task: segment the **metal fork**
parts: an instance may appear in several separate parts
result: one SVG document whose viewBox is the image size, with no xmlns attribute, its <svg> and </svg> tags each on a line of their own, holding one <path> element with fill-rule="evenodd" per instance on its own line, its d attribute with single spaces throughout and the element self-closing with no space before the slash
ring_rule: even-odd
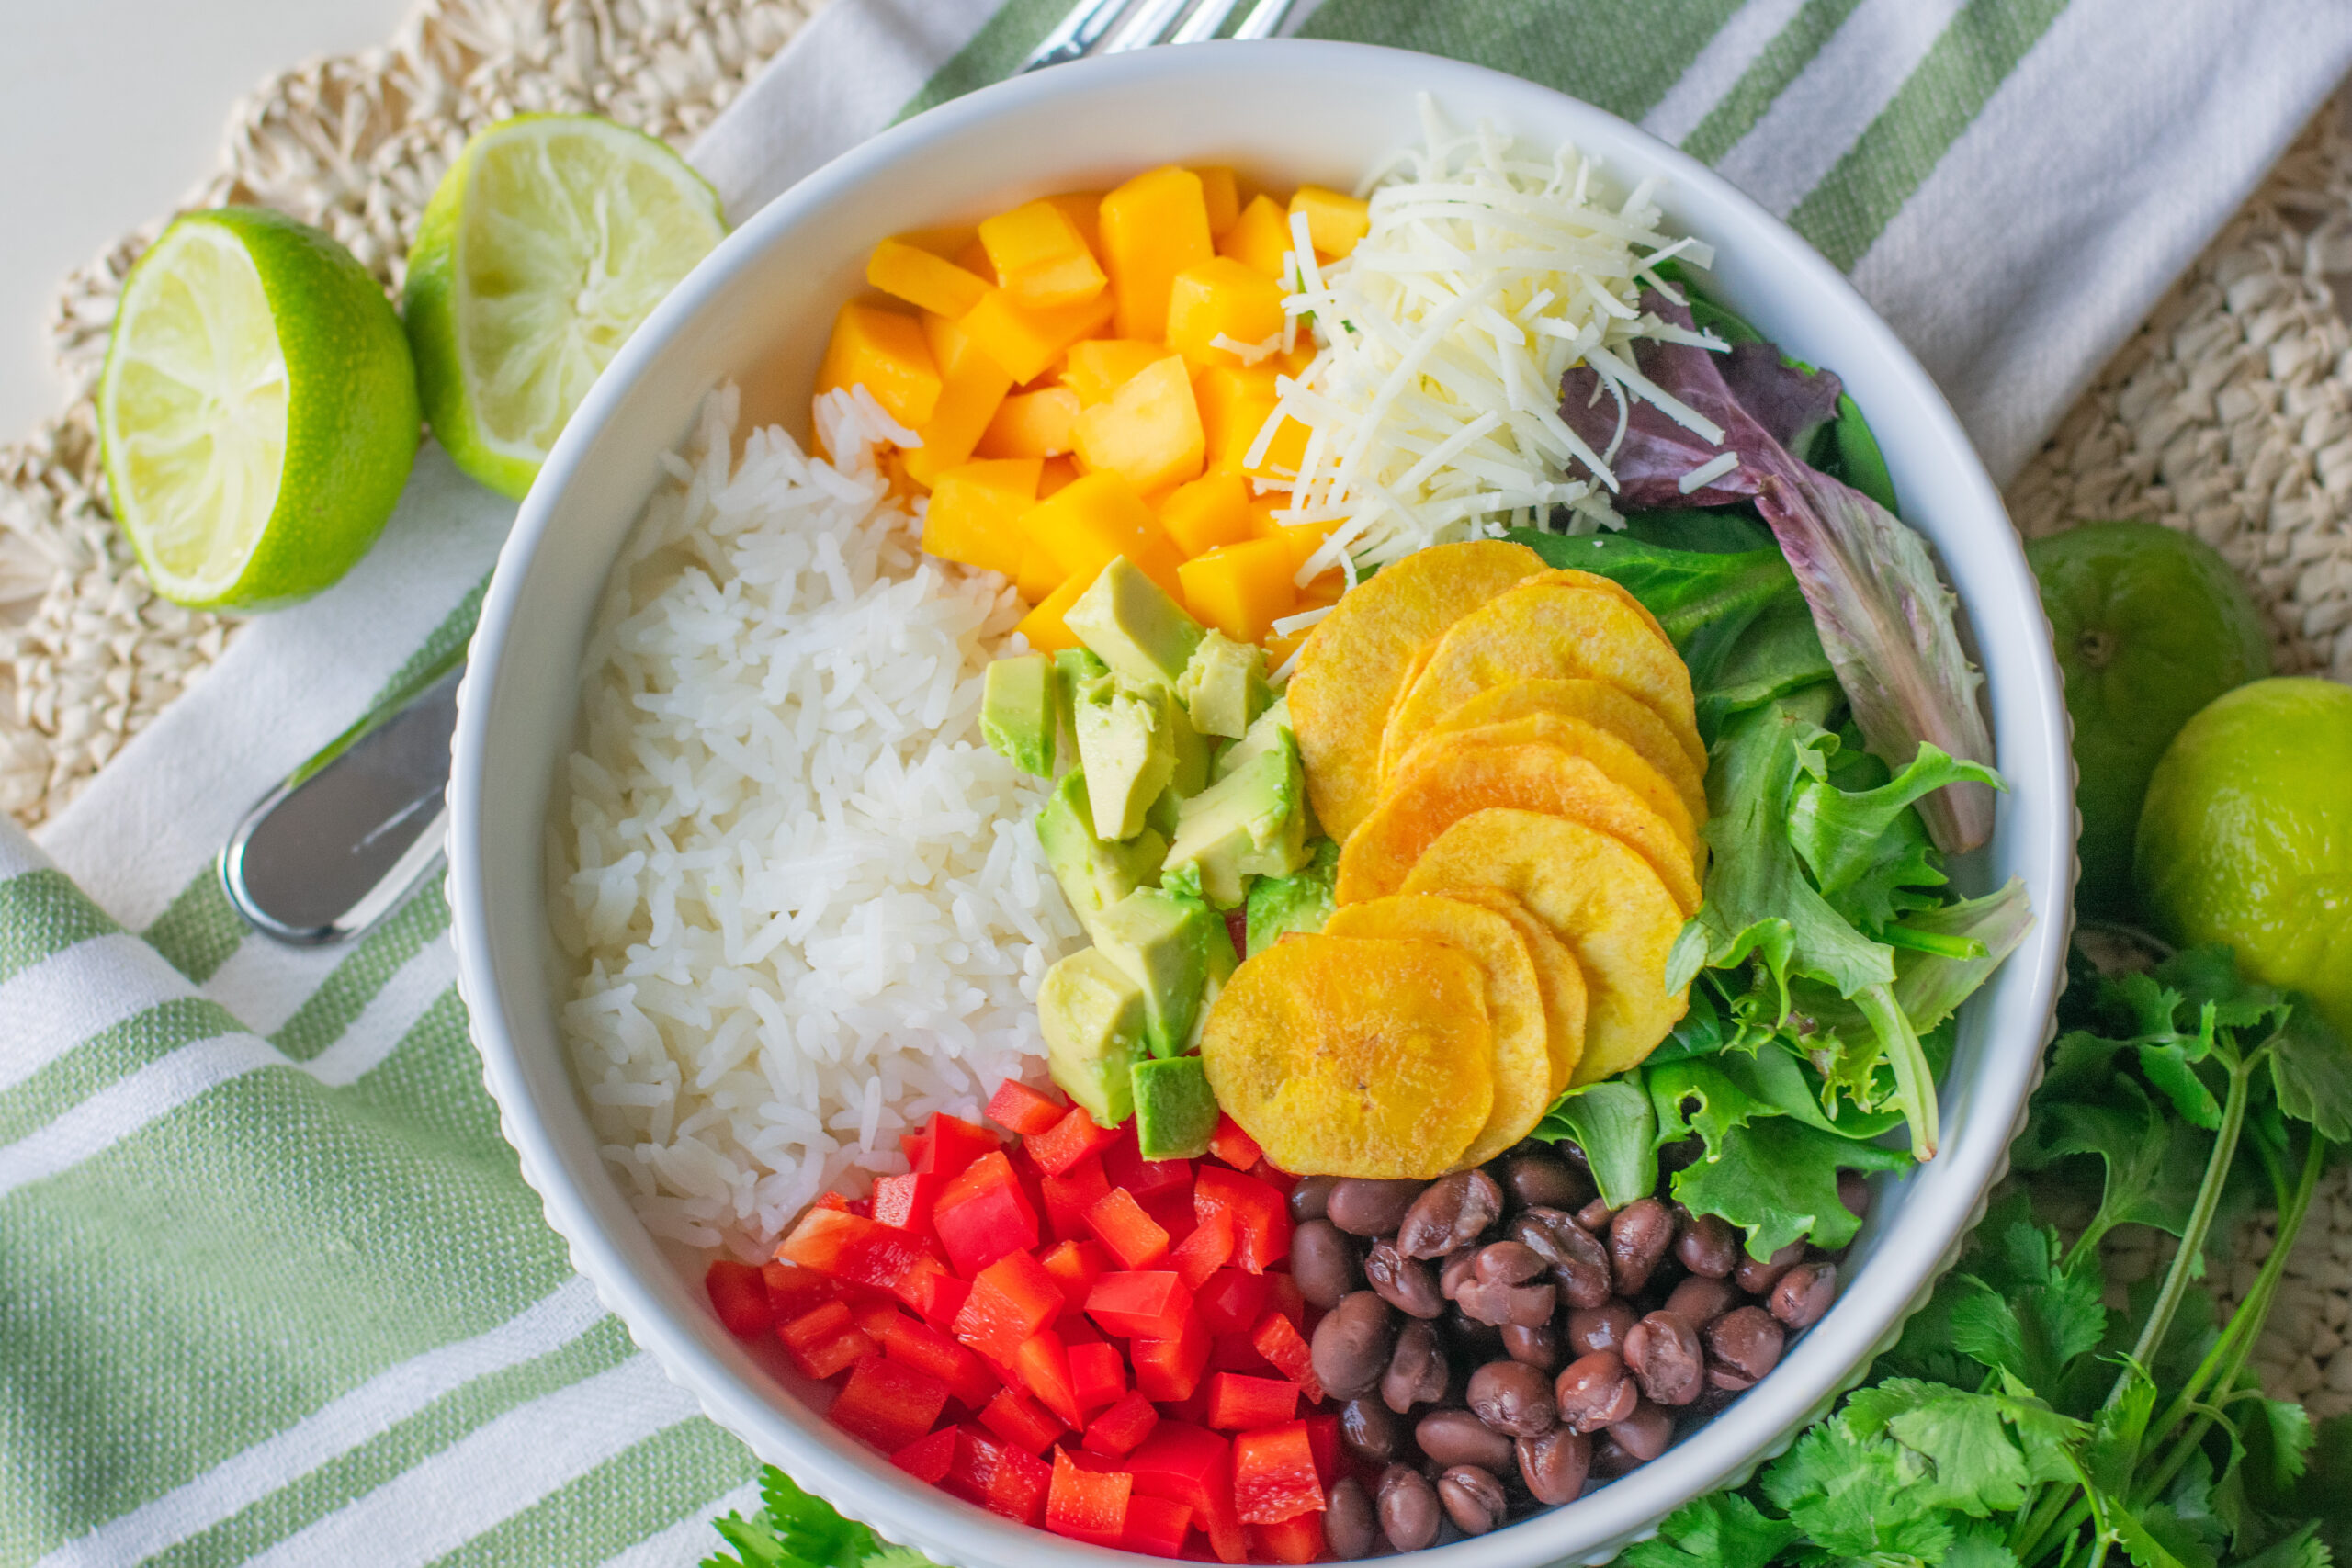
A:
<svg viewBox="0 0 2352 1568">
<path fill-rule="evenodd" d="M 1185 44 L 1215 39 L 1241 0 L 1077 0 L 1069 14 L 1048 33 L 1020 68 L 1023 73 L 1097 54 L 1123 52 L 1162 43 Z M 1230 37 L 1243 39 L 1271 38 L 1282 25 L 1296 0 L 1258 0 Z"/>
</svg>

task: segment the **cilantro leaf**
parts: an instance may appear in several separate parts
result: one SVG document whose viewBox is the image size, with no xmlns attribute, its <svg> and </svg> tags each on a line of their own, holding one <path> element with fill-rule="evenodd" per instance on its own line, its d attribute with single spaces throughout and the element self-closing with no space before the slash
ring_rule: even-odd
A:
<svg viewBox="0 0 2352 1568">
<path fill-rule="evenodd" d="M 2297 1002 L 2272 1045 L 2270 1066 L 2279 1108 L 2290 1116 L 2311 1124 L 2319 1134 L 2339 1144 L 2352 1140 L 2352 1047 L 2340 1038 L 2313 1007 L 2305 1002 Z"/>
<path fill-rule="evenodd" d="M 2006 1429 L 2001 1400 L 1941 1384 L 1905 1379 L 1891 1379 L 1850 1394 L 1843 1416 L 1859 1437 L 1886 1435 L 1932 1462 L 1936 1504 L 1982 1519 L 1997 1511 L 2014 1511 L 2023 1505 L 2031 1478 L 2025 1457 Z"/>
<path fill-rule="evenodd" d="M 2061 1102 L 2040 1109 L 2029 1154 L 2021 1150 L 2021 1165 L 2069 1155 L 2096 1156 L 2105 1166 L 2105 1181 L 2098 1210 L 2087 1229 L 2095 1237 L 2121 1224 L 2147 1224 L 2178 1237 L 2185 1233 L 2212 1143 L 2211 1135 L 2171 1120 L 2130 1078 L 2115 1078 L 2107 1089 L 2110 1103 Z"/>
<path fill-rule="evenodd" d="M 1619 1560 L 1633 1568 L 1764 1568 L 1802 1533 L 1795 1524 L 1770 1517 L 1737 1493 L 1716 1493 L 1694 1499 L 1661 1521 L 1657 1537 L 1629 1546 Z"/>
<path fill-rule="evenodd" d="M 1836 1175 L 1840 1168 L 1865 1171 L 1901 1168 L 1911 1163 L 1904 1154 L 1838 1137 L 1788 1117 L 1773 1117 L 1725 1132 L 1720 1147 L 1673 1176 L 1673 1196 L 1695 1213 L 1714 1213 L 1746 1231 L 1747 1252 L 1759 1259 L 1801 1238 L 1831 1251 L 1845 1246 L 1860 1224 L 1838 1198 Z"/>
<path fill-rule="evenodd" d="M 2322 1520 L 2312 1520 L 2264 1551 L 2239 1563 L 2236 1568 L 2329 1568 L 2334 1559 L 2325 1538 L 2326 1524 Z"/>
<path fill-rule="evenodd" d="M 2139 1460 L 2156 1397 L 2155 1386 L 2143 1369 L 2130 1364 L 2120 1397 L 2109 1402 L 2094 1416 L 2091 1432 L 2084 1454 L 2084 1468 L 2092 1483 L 2104 1493 L 2120 1496 L 2128 1489 L 2133 1469 Z"/>
<path fill-rule="evenodd" d="M 1904 1556 L 1935 1562 L 1953 1541 L 1953 1525 L 1927 1485 L 1928 1461 L 1883 1437 L 1861 1438 L 1846 1421 L 1832 1419 L 1813 1427 L 1763 1474 L 1761 1489 L 1816 1546 L 1841 1557 Z"/>
<path fill-rule="evenodd" d="M 1655 1115 L 1639 1070 L 1566 1093 L 1554 1102 L 1532 1135 L 1548 1142 L 1571 1141 L 1582 1149 L 1600 1192 L 1611 1208 L 1619 1208 L 1655 1191 L 1658 1174 Z"/>
<path fill-rule="evenodd" d="M 2012 1224 L 1972 1260 L 1973 1272 L 1958 1276 L 1948 1321 L 1953 1348 L 1986 1368 L 2007 1371 L 2030 1388 L 2057 1390 L 2064 1381 L 2070 1363 L 2098 1348 L 2107 1330 L 2096 1252 L 2088 1249 L 2071 1268 L 2061 1265 L 2056 1233 L 2026 1224 Z"/>
<path fill-rule="evenodd" d="M 737 1513 L 713 1521 L 713 1528 L 741 1556 L 715 1553 L 704 1560 L 703 1568 L 936 1568 L 925 1555 L 909 1549 L 884 1545 L 866 1527 L 845 1517 L 830 1505 L 804 1491 L 780 1470 L 766 1466 L 761 1483 L 763 1509 L 749 1520 Z"/>
</svg>

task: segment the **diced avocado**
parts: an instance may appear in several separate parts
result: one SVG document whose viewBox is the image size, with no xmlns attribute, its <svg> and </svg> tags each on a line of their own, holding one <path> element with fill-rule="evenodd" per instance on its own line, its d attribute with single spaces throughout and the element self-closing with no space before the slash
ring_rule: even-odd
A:
<svg viewBox="0 0 2352 1568">
<path fill-rule="evenodd" d="M 1140 1156 L 1148 1160 L 1198 1157 L 1205 1154 L 1217 1122 L 1218 1109 L 1199 1056 L 1190 1055 L 1136 1063 L 1131 1069 L 1131 1088 Z"/>
<path fill-rule="evenodd" d="M 1130 690 L 1113 676 L 1085 682 L 1076 688 L 1073 717 L 1080 763 L 1088 778 L 1096 836 L 1107 840 L 1126 840 L 1144 829 L 1147 811 L 1170 782 L 1176 762 L 1173 729 L 1182 719 L 1164 690 Z"/>
<path fill-rule="evenodd" d="M 1180 798 L 1187 798 L 1205 788 L 1210 781 L 1213 756 L 1220 741 L 1196 729 L 1173 694 L 1166 694 L 1176 762 L 1170 777 L 1170 787 Z"/>
<path fill-rule="evenodd" d="M 1143 1056 L 1146 1011 L 1143 987 L 1098 948 L 1085 948 L 1056 963 L 1040 981 L 1037 998 L 1041 1027 L 1048 1046 L 1050 1074 L 1056 1083 L 1102 1127 L 1122 1124 L 1133 1111 L 1131 1069 Z"/>
<path fill-rule="evenodd" d="M 1182 806 L 1178 833 L 1162 865 L 1165 872 L 1195 865 L 1207 902 L 1222 909 L 1240 905 L 1245 892 L 1243 860 L 1262 858 L 1280 844 L 1298 811 L 1301 777 L 1295 749 L 1264 750 Z"/>
<path fill-rule="evenodd" d="M 1172 785 L 1159 795 L 1146 813 L 1147 829 L 1158 832 L 1165 839 L 1172 840 L 1179 822 L 1182 798 Z"/>
<path fill-rule="evenodd" d="M 1286 877 L 1306 864 L 1309 858 L 1306 835 L 1308 812 L 1303 769 L 1293 735 L 1287 729 L 1279 731 L 1277 745 L 1269 754 L 1284 758 L 1290 773 L 1289 794 L 1296 804 L 1275 841 L 1261 851 L 1241 857 L 1237 868 L 1245 874 Z"/>
<path fill-rule="evenodd" d="M 1192 1032 L 1185 1043 L 1188 1052 L 1199 1049 L 1210 1011 L 1223 987 L 1238 966 L 1241 957 L 1234 949 L 1230 927 L 1225 913 L 1219 910 L 1211 934 L 1207 979 L 1204 987 L 1201 1004 Z M 1197 882 L 1197 866 L 1187 866 L 1182 876 Z"/>
<path fill-rule="evenodd" d="M 1250 886 L 1247 900 L 1247 941 L 1249 952 L 1255 954 L 1271 947 L 1289 931 L 1318 932 L 1332 913 L 1340 845 L 1327 837 L 1317 841 L 1307 865 L 1286 877 L 1261 877 Z"/>
<path fill-rule="evenodd" d="M 1052 656 L 1056 677 L 1059 735 L 1059 757 L 1063 766 L 1076 766 L 1078 759 L 1073 716 L 1078 687 L 1108 674 L 1108 667 L 1082 647 L 1057 650 Z"/>
<path fill-rule="evenodd" d="M 1116 674 L 1137 685 L 1159 684 L 1172 691 L 1204 635 L 1202 627 L 1164 591 L 1123 555 L 1113 558 L 1064 614 L 1064 624 Z"/>
<path fill-rule="evenodd" d="M 1148 829 L 1127 842 L 1104 842 L 1093 833 L 1091 807 L 1084 771 L 1074 769 L 1065 774 L 1039 815 L 1035 829 L 1050 866 L 1080 921 L 1091 934 L 1100 913 L 1139 887 L 1153 884 L 1168 841 L 1164 835 Z"/>
<path fill-rule="evenodd" d="M 1102 912 L 1096 926 L 1097 948 L 1142 985 L 1146 1007 L 1146 1042 L 1154 1056 L 1170 1056 L 1180 1051 L 1190 1037 L 1202 1005 L 1215 946 L 1227 944 L 1223 918 L 1201 899 L 1160 889 L 1139 888 Z"/>
<path fill-rule="evenodd" d="M 1241 739 L 1228 744 L 1218 753 L 1212 769 L 1212 783 L 1237 771 L 1256 756 L 1279 745 L 1284 737 L 1289 737 L 1292 747 L 1296 748 L 1285 696 L 1276 700 L 1253 721 Z"/>
<path fill-rule="evenodd" d="M 1239 738 L 1272 702 L 1262 649 L 1233 640 L 1214 627 L 1206 632 L 1176 684 L 1177 696 L 1184 705 L 1195 728 L 1204 734 Z"/>
<path fill-rule="evenodd" d="M 1060 725 L 1059 682 L 1049 657 L 1042 653 L 997 659 L 986 670 L 980 729 L 987 745 L 1031 773 L 1049 779 L 1054 774 Z"/>
</svg>

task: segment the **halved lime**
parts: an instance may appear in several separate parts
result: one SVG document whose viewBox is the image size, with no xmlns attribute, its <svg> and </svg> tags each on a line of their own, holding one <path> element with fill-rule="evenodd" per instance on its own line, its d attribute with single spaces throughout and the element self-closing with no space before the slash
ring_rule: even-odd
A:
<svg viewBox="0 0 2352 1568">
<path fill-rule="evenodd" d="M 427 419 L 459 468 L 487 487 L 520 498 L 565 423 L 623 341 L 726 232 L 717 193 L 662 142 L 594 116 L 530 116 L 504 120 L 474 135 L 446 175 L 425 210 L 409 261 L 404 308 Z"/>
<path fill-rule="evenodd" d="M 400 322 L 379 284 L 331 237 L 265 208 L 233 207 L 190 213 L 175 221 L 137 263 L 124 287 L 96 401 L 102 450 L 115 512 L 158 593 L 197 607 L 258 609 L 308 596 L 336 581 L 371 546 L 396 504 L 418 446 L 420 415 L 413 369 Z"/>
</svg>

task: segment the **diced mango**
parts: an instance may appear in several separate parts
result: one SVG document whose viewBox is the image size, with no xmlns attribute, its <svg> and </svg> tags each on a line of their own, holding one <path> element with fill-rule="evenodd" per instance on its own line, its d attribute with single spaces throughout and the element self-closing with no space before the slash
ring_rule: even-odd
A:
<svg viewBox="0 0 2352 1568">
<path fill-rule="evenodd" d="M 952 262 L 978 237 L 975 226 L 968 224 L 956 224 L 905 231 L 894 237 L 899 242 Z"/>
<path fill-rule="evenodd" d="M 1021 522 L 1029 541 L 1046 553 L 1061 571 L 1088 581 L 1111 559 L 1123 554 L 1173 593 L 1178 553 L 1137 490 L 1116 473 L 1088 473 L 1030 509 Z"/>
<path fill-rule="evenodd" d="M 1002 288 L 993 288 L 959 323 L 1016 383 L 1028 383 L 1040 375 L 1072 344 L 1090 335 L 1111 318 L 1115 304 L 1108 289 L 1089 299 L 1071 305 L 1044 309 L 1022 305 Z"/>
<path fill-rule="evenodd" d="M 1304 377 L 1318 352 L 1310 333 L 1302 332 L 1297 334 L 1294 348 L 1286 355 L 1279 352 L 1271 359 L 1263 363 L 1275 368 L 1279 374 L 1296 379 Z"/>
<path fill-rule="evenodd" d="M 1112 394 L 1140 372 L 1170 356 L 1170 346 L 1159 343 L 1109 338 L 1086 340 L 1071 344 L 1061 378 L 1063 384 L 1076 393 L 1081 409 L 1108 400 Z"/>
<path fill-rule="evenodd" d="M 815 385 L 817 395 L 863 383 L 896 422 L 917 430 L 932 417 L 942 392 L 942 379 L 917 319 L 913 315 L 854 301 L 842 307 Z"/>
<path fill-rule="evenodd" d="M 1317 254 L 1335 259 L 1349 255 L 1371 227 L 1368 201 L 1307 184 L 1297 188 L 1290 202 L 1289 212 L 1306 214 L 1310 235 Z"/>
<path fill-rule="evenodd" d="M 1074 427 L 1074 450 L 1087 470 L 1117 472 L 1139 493 L 1190 480 L 1202 473 L 1205 438 L 1186 367 L 1180 357 L 1170 355 L 1124 382 L 1102 402 L 1082 410 Z"/>
<path fill-rule="evenodd" d="M 1193 171 L 1201 178 L 1212 239 L 1221 239 L 1237 221 L 1240 211 L 1239 185 L 1236 172 L 1231 166 L 1195 166 Z"/>
<path fill-rule="evenodd" d="M 1165 339 L 1170 285 L 1176 274 L 1215 254 L 1202 179 L 1190 170 L 1168 165 L 1131 179 L 1104 197 L 1100 208 L 1102 253 L 1118 301 L 1115 320 L 1119 337 L 1157 340 Z"/>
<path fill-rule="evenodd" d="M 1047 458 L 1039 480 L 1038 497 L 1041 501 L 1051 497 L 1078 479 L 1081 475 L 1075 462 L 1068 455 Z"/>
<path fill-rule="evenodd" d="M 1071 450 L 1073 425 L 1080 406 L 1077 394 L 1067 387 L 1053 387 L 1009 396 L 1002 400 L 975 448 L 978 457 L 993 458 L 1058 457 Z"/>
<path fill-rule="evenodd" d="M 1204 435 L 1207 468 L 1287 477 L 1295 474 L 1304 456 L 1308 431 L 1297 420 L 1285 418 L 1256 469 L 1247 468 L 1246 459 L 1267 419 L 1272 416 L 1277 405 L 1276 371 L 1267 365 L 1251 367 L 1216 366 L 1202 371 L 1194 380 L 1194 390 Z"/>
<path fill-rule="evenodd" d="M 950 319 L 960 318 L 977 305 L 988 288 L 986 281 L 930 251 L 897 238 L 883 241 L 870 256 L 866 275 L 869 285 L 896 298 Z"/>
<path fill-rule="evenodd" d="M 1237 640 L 1253 645 L 1266 640 L 1273 620 L 1292 613 L 1296 598 L 1287 542 L 1261 539 L 1220 547 L 1183 563 L 1177 570 L 1183 602 L 1193 617 Z"/>
<path fill-rule="evenodd" d="M 1283 541 L 1289 552 L 1294 578 L 1339 525 L 1339 519 L 1296 524 L 1283 522 L 1281 510 L 1290 504 L 1288 496 L 1278 493 L 1261 499 L 1252 510 L 1253 537 Z"/>
<path fill-rule="evenodd" d="M 1254 197 L 1241 211 L 1234 225 L 1216 241 L 1220 254 L 1241 262 L 1279 283 L 1283 276 L 1285 257 L 1292 244 L 1285 210 L 1270 197 L 1262 194 Z"/>
<path fill-rule="evenodd" d="M 1043 459 L 1032 458 L 969 462 L 939 474 L 933 487 L 922 526 L 922 548 L 933 555 L 1018 577 L 1027 546 L 1019 521 L 1033 507 Z"/>
<path fill-rule="evenodd" d="M 1219 338 L 1249 347 L 1280 335 L 1284 321 L 1282 289 L 1273 280 L 1242 262 L 1220 255 L 1178 274 L 1171 284 L 1168 330 L 1168 344 L 1195 367 L 1243 363 L 1239 354 L 1216 344 Z"/>
<path fill-rule="evenodd" d="M 1043 198 L 1062 212 L 1079 231 L 1091 252 L 1100 259 L 1101 251 L 1099 232 L 1100 227 L 1099 208 L 1104 193 L 1099 190 L 1059 194 Z"/>
<path fill-rule="evenodd" d="M 1295 615 L 1338 604 L 1345 588 L 1345 577 L 1337 568 L 1322 573 L 1299 592 L 1295 607 L 1289 614 Z M 1285 636 L 1270 637 L 1265 645 L 1271 667 L 1278 669 L 1305 640 L 1313 628 L 1304 626 Z"/>
<path fill-rule="evenodd" d="M 1057 566 L 1050 556 L 1033 543 L 1023 543 L 1015 579 L 1017 590 L 1023 600 L 1033 605 L 1041 603 L 1066 581 L 1068 574 Z"/>
<path fill-rule="evenodd" d="M 1045 309 L 1071 305 L 1094 298 L 1108 283 L 1082 233 L 1058 207 L 1040 199 L 996 215 L 979 224 L 979 238 L 986 248 L 1001 288 L 1023 306 Z"/>
<path fill-rule="evenodd" d="M 1247 478 L 1236 472 L 1213 472 L 1174 489 L 1157 503 L 1161 525 L 1180 552 L 1188 559 L 1222 545 L 1242 542 L 1259 536 Z"/>
<path fill-rule="evenodd" d="M 1011 378 L 955 321 L 927 312 L 922 323 L 924 336 L 943 385 L 932 418 L 917 428 L 923 444 L 905 453 L 908 473 L 919 482 L 933 486 L 944 473 L 967 461 L 1010 389 Z"/>
<path fill-rule="evenodd" d="M 1015 626 L 1035 650 L 1056 651 L 1079 646 L 1079 639 L 1069 630 L 1062 617 L 1098 574 L 1098 570 L 1069 577 L 1035 605 Z"/>
<path fill-rule="evenodd" d="M 972 273 L 992 288 L 998 286 L 999 282 L 985 247 L 978 237 L 976 231 L 970 236 L 952 256 L 956 265 Z"/>
</svg>

